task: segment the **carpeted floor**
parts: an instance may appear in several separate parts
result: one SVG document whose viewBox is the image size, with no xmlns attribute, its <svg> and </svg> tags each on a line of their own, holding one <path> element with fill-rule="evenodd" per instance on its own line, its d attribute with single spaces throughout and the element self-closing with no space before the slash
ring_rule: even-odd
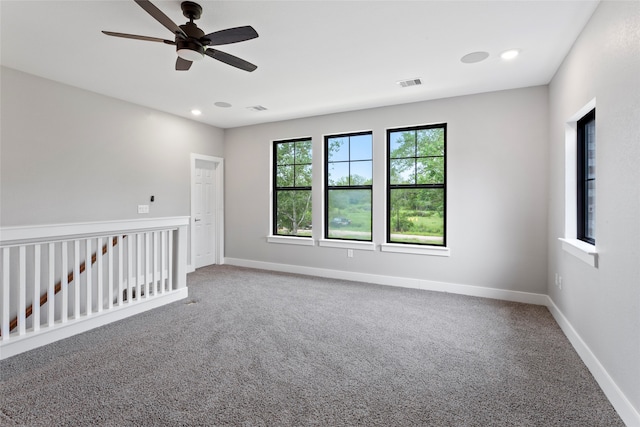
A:
<svg viewBox="0 0 640 427">
<path fill-rule="evenodd" d="M 188 275 L 190 298 L 0 362 L 1 378 L 0 425 L 51 426 L 164 426 L 242 426 L 620 426 L 624 425 L 545 307 L 463 296 L 215 265 Z"/>
</svg>

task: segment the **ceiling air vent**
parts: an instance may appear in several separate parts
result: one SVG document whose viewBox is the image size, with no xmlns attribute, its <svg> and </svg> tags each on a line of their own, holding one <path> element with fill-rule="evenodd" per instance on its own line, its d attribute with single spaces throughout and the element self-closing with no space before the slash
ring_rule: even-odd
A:
<svg viewBox="0 0 640 427">
<path fill-rule="evenodd" d="M 402 87 L 407 87 L 421 85 L 422 83 L 421 79 L 420 78 L 417 78 L 413 79 L 398 81 L 397 84 Z"/>
<path fill-rule="evenodd" d="M 247 107 L 249 110 L 256 111 L 256 112 L 263 111 L 267 110 L 267 108 L 263 106 L 259 105 L 254 106 L 248 107 Z"/>
</svg>

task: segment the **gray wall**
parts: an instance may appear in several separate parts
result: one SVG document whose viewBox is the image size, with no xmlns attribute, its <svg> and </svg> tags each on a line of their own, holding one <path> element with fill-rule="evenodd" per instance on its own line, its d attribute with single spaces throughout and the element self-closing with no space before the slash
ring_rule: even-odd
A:
<svg viewBox="0 0 640 427">
<path fill-rule="evenodd" d="M 0 217 L 2 226 L 47 224 L 190 215 L 190 152 L 224 157 L 224 130 L 40 78 L 4 67 L 1 71 L 1 114 Z M 150 204 L 150 214 L 141 216 L 137 213 L 137 204 Z M 149 203 L 150 195 L 155 195 L 156 202 Z"/>
<path fill-rule="evenodd" d="M 550 84 L 550 193 L 549 216 L 549 261 L 548 292 L 550 296 L 635 408 L 640 411 L 640 124 L 640 2 L 602 2 L 583 31 Z M 596 245 L 599 255 L 599 268 L 591 267 L 564 251 L 557 239 L 564 235 L 564 199 L 565 123 L 595 96 L 596 100 L 597 181 L 596 188 Z M 562 290 L 555 286 L 555 272 L 563 276 Z"/>
<path fill-rule="evenodd" d="M 537 293 L 546 293 L 547 168 L 548 156 L 548 95 L 546 86 L 506 91 L 395 106 L 231 129 L 225 132 L 226 180 L 226 256 L 239 259 L 419 279 Z M 322 159 L 320 153 L 324 134 L 372 129 L 374 137 L 374 242 L 384 243 L 385 128 L 446 121 L 448 134 L 448 244 L 452 254 L 449 258 L 373 251 L 355 251 L 354 258 L 347 258 L 345 249 L 285 245 L 265 242 L 270 230 L 270 149 L 272 140 L 311 136 L 314 142 L 314 232 L 320 238 L 322 214 L 320 210 Z"/>
</svg>

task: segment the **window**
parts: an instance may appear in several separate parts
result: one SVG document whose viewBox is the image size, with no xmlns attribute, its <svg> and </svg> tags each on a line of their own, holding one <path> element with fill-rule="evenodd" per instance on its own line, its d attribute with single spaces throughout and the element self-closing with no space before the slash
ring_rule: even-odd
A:
<svg viewBox="0 0 640 427">
<path fill-rule="evenodd" d="M 312 231 L 312 142 L 310 138 L 274 142 L 273 171 L 274 175 L 273 180 L 274 189 L 273 194 L 273 235 L 295 236 L 302 237 L 311 237 Z"/>
<path fill-rule="evenodd" d="M 387 178 L 388 185 L 387 200 L 387 242 L 392 243 L 402 243 L 443 246 L 446 244 L 446 124 L 433 125 L 387 130 L 388 151 Z"/>
<path fill-rule="evenodd" d="M 326 203 L 325 214 L 325 238 L 368 241 L 372 241 L 372 132 L 325 136 L 325 151 L 326 155 L 325 172 Z"/>
<path fill-rule="evenodd" d="M 595 120 L 595 109 L 593 109 L 577 122 L 577 238 L 590 244 L 595 245 L 595 214 L 596 202 L 595 198 L 596 168 L 596 163 L 595 151 L 596 147 Z"/>
</svg>

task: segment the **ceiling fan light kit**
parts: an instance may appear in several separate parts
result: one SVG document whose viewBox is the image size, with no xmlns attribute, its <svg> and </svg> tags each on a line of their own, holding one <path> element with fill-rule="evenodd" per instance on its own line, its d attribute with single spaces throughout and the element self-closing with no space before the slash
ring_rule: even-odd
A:
<svg viewBox="0 0 640 427">
<path fill-rule="evenodd" d="M 106 31 L 102 31 L 105 35 L 139 40 L 159 42 L 175 45 L 178 57 L 176 61 L 176 70 L 185 71 L 191 67 L 192 62 L 202 60 L 205 55 L 234 67 L 250 72 L 256 70 L 257 66 L 233 55 L 209 47 L 246 41 L 258 37 L 258 33 L 250 26 L 236 27 L 205 34 L 193 21 L 199 19 L 202 13 L 202 8 L 199 4 L 189 1 L 181 2 L 182 13 L 190 21 L 179 26 L 148 0 L 133 0 L 145 11 L 174 34 L 174 41 L 151 37 Z"/>
</svg>

